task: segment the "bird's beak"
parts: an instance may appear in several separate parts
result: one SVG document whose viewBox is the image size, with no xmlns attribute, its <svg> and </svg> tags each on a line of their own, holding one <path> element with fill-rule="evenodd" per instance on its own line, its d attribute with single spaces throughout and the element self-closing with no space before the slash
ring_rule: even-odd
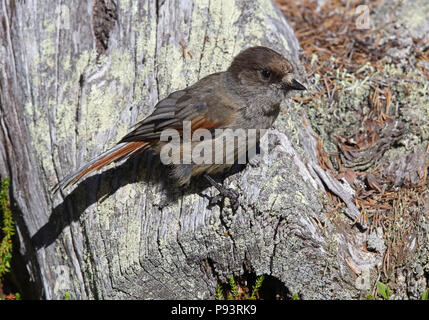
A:
<svg viewBox="0 0 429 320">
<path fill-rule="evenodd" d="M 308 90 L 303 85 L 294 79 L 293 78 L 290 82 L 284 83 L 284 85 L 287 89 L 292 90 Z"/>
</svg>

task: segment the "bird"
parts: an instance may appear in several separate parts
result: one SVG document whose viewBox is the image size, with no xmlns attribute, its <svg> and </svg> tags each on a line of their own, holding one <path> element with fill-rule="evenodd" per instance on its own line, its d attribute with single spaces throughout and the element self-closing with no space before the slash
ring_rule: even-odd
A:
<svg viewBox="0 0 429 320">
<path fill-rule="evenodd" d="M 173 92 L 156 104 L 152 113 L 141 121 L 112 148 L 101 154 L 68 175 L 53 188 L 54 193 L 76 183 L 88 174 L 98 171 L 111 163 L 126 159 L 149 149 L 156 154 L 160 154 L 169 142 L 162 139 L 162 134 L 168 130 L 176 130 L 182 139 L 184 135 L 184 122 L 188 123 L 191 133 L 201 130 L 212 132 L 224 129 L 252 129 L 261 130 L 270 128 L 280 112 L 280 105 L 290 91 L 307 89 L 295 79 L 295 72 L 292 64 L 281 54 L 270 48 L 262 46 L 254 46 L 244 50 L 234 57 L 226 71 L 210 74 L 184 89 Z M 192 177 L 202 176 L 219 191 L 219 197 L 227 197 L 232 199 L 236 208 L 238 195 L 236 191 L 224 187 L 214 179 L 213 175 L 220 173 L 231 167 L 233 163 L 210 163 L 198 164 L 192 161 L 188 163 L 169 164 L 171 177 L 178 187 L 183 187 L 189 184 Z M 181 154 L 185 152 L 184 141 L 178 143 Z M 192 142 L 188 148 L 191 153 L 196 144 Z M 236 147 L 234 151 L 235 156 L 240 156 Z M 215 152 L 220 151 L 213 147 Z"/>
</svg>

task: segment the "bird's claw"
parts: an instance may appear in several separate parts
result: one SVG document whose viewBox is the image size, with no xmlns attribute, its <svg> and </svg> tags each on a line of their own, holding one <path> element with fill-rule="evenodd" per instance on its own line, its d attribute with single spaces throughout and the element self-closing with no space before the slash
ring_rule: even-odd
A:
<svg viewBox="0 0 429 320">
<path fill-rule="evenodd" d="M 210 208 L 218 204 L 218 203 L 226 198 L 230 199 L 230 205 L 235 212 L 238 208 L 239 204 L 238 200 L 239 196 L 238 192 L 233 189 L 224 187 L 220 183 L 216 182 L 213 178 L 206 174 L 204 176 L 209 183 L 216 188 L 219 192 L 219 194 L 211 198 L 209 204 L 209 208 Z"/>
<path fill-rule="evenodd" d="M 239 200 L 238 202 L 239 195 L 237 191 L 233 189 L 223 187 L 218 194 L 210 199 L 209 204 L 209 208 L 211 208 L 221 202 L 227 197 L 230 201 L 231 208 L 235 211 L 237 210 L 239 205 Z"/>
</svg>

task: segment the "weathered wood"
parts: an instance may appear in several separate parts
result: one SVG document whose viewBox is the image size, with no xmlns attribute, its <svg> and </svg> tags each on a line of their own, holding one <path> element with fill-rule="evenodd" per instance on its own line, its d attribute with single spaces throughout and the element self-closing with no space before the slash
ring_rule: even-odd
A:
<svg viewBox="0 0 429 320">
<path fill-rule="evenodd" d="M 1 61 L 0 124 L 0 175 L 12 178 L 12 192 L 16 205 L 19 239 L 29 272 L 42 298 L 61 298 L 67 290 L 74 299 L 170 298 L 212 298 L 218 281 L 247 272 L 270 275 L 281 281 L 290 293 L 300 292 L 303 298 L 351 298 L 359 294 L 350 265 L 362 275 L 381 263 L 382 255 L 361 251 L 367 236 L 351 226 L 351 219 L 331 222 L 322 210 L 327 188 L 348 203 L 348 215 L 354 218 L 359 214 L 352 201 L 353 194 L 346 181 L 340 182 L 321 169 L 317 161 L 316 144 L 310 127 L 302 122 L 301 111 L 293 110 L 288 102 L 270 134 L 271 152 L 250 162 L 244 170 L 228 177 L 225 183 L 240 191 L 240 207 L 234 215 L 228 207 L 207 209 L 209 196 L 218 192 L 196 180 L 188 190 L 173 192 L 159 165 L 146 154 L 87 178 L 76 188 L 53 197 L 49 189 L 69 172 L 116 143 L 136 121 L 149 114 L 156 102 L 172 91 L 186 87 L 205 75 L 226 69 L 234 55 L 244 48 L 256 44 L 269 46 L 287 55 L 299 69 L 297 40 L 282 15 L 270 0 L 181 1 L 71 1 L 64 3 L 36 0 L 21 2 L 2 0 L 1 5 L 0 50 Z"/>
</svg>

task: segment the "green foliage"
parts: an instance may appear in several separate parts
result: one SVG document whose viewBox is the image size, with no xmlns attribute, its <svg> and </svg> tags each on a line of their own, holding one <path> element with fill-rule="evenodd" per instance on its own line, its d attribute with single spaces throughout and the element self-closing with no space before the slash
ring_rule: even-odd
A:
<svg viewBox="0 0 429 320">
<path fill-rule="evenodd" d="M 70 300 L 70 292 L 68 291 L 66 291 L 63 297 L 63 300 Z"/>
<path fill-rule="evenodd" d="M 380 282 L 377 282 L 377 290 L 378 292 L 385 300 L 389 300 L 390 298 L 390 291 L 387 285 L 384 284 Z M 422 295 L 421 300 L 429 300 L 429 289 L 426 289 Z M 366 297 L 367 300 L 375 300 L 375 297 L 372 295 L 368 293 Z"/>
<path fill-rule="evenodd" d="M 388 286 L 380 282 L 377 282 L 377 290 L 384 299 L 388 300 L 390 299 L 390 295 Z"/>
<path fill-rule="evenodd" d="M 296 293 L 292 296 L 292 300 L 299 300 L 299 295 L 300 294 Z"/>
<path fill-rule="evenodd" d="M 5 300 L 21 300 L 21 298 L 20 293 L 17 293 L 13 294 L 11 293 L 7 295 L 0 295 L 0 301 Z"/>
<path fill-rule="evenodd" d="M 215 299 L 218 300 L 223 300 L 223 292 L 222 288 L 220 284 L 218 284 L 216 290 Z"/>
<path fill-rule="evenodd" d="M 376 285 L 377 289 L 377 291 L 385 300 L 389 300 L 390 298 L 390 292 L 388 286 L 384 284 L 381 282 L 377 281 Z M 366 300 L 376 300 L 376 297 L 373 295 L 369 293 L 367 293 L 366 298 Z"/>
<path fill-rule="evenodd" d="M 259 290 L 261 287 L 264 280 L 264 275 L 260 275 L 262 276 L 258 277 L 255 283 L 255 284 L 252 289 L 252 293 L 250 297 L 248 298 L 251 300 L 256 300 L 257 296 L 257 294 L 259 291 Z"/>
<path fill-rule="evenodd" d="M 429 289 L 426 289 L 422 295 L 421 300 L 429 300 Z"/>
<path fill-rule="evenodd" d="M 256 279 L 255 283 L 252 287 L 251 294 L 243 292 L 244 291 L 236 281 L 233 276 L 229 278 L 229 285 L 230 289 L 227 294 L 226 297 L 227 300 L 256 300 L 258 297 L 258 293 L 262 285 L 264 278 L 263 274 Z M 219 283 L 216 288 L 215 299 L 218 300 L 223 300 L 225 296 L 221 285 Z"/>
<path fill-rule="evenodd" d="M 367 300 L 375 300 L 375 297 L 369 293 L 368 293 L 366 297 Z"/>
<path fill-rule="evenodd" d="M 229 279 L 230 289 L 231 287 L 231 292 L 228 296 L 228 300 L 238 300 L 239 296 L 238 286 L 237 285 L 233 276 Z"/>
<path fill-rule="evenodd" d="M 5 179 L 0 182 L 0 214 L 2 217 L 1 228 L 3 235 L 0 245 L 0 278 L 5 274 L 10 271 L 10 263 L 12 256 L 12 237 L 15 233 L 14 224 L 12 217 L 12 213 L 10 209 L 9 192 L 9 179 Z"/>
</svg>

